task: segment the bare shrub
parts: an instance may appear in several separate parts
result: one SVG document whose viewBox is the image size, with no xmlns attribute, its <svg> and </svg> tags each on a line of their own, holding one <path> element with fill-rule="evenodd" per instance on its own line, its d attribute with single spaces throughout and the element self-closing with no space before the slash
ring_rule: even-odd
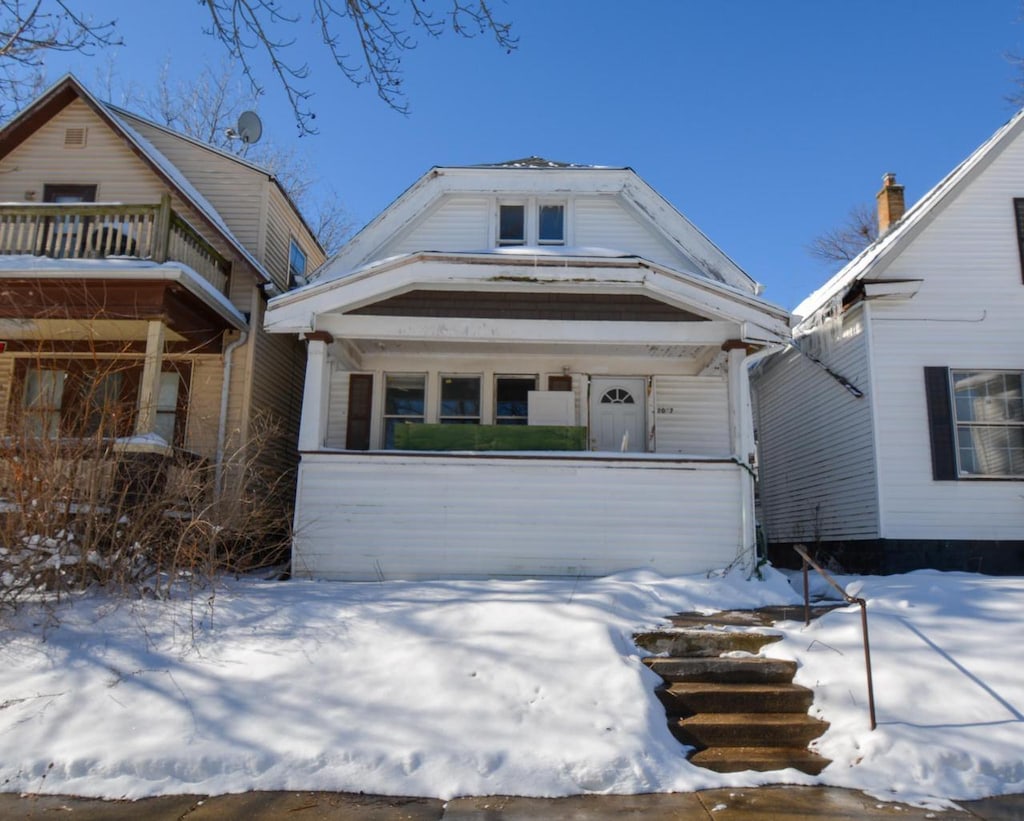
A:
<svg viewBox="0 0 1024 821">
<path fill-rule="evenodd" d="M 135 411 L 133 397 L 120 389 L 139 362 L 94 357 L 75 369 L 57 369 L 54 359 L 41 359 L 23 373 L 15 388 L 25 397 L 7 423 L 8 434 L 0 442 L 0 606 L 10 606 L 31 595 L 59 599 L 71 592 L 99 585 L 119 595 L 169 596 L 178 585 L 190 589 L 206 584 L 219 572 L 244 570 L 281 560 L 288 554 L 290 514 L 289 476 L 265 457 L 282 432 L 268 417 L 254 420 L 248 441 L 226 454 L 219 469 L 212 461 L 169 445 L 158 437 L 127 437 Z"/>
</svg>

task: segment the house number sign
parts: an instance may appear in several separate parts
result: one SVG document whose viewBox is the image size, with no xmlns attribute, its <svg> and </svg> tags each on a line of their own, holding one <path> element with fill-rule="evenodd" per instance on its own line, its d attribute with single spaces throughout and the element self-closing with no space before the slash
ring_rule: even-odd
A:
<svg viewBox="0 0 1024 821">
<path fill-rule="evenodd" d="M 657 414 L 670 414 L 674 413 L 674 407 L 658 407 L 656 411 Z"/>
</svg>

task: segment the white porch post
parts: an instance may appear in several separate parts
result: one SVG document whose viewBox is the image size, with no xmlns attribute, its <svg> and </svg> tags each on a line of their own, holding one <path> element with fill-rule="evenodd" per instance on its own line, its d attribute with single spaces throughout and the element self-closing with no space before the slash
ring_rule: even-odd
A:
<svg viewBox="0 0 1024 821">
<path fill-rule="evenodd" d="M 745 362 L 748 355 L 746 345 L 739 342 L 725 343 L 728 351 L 728 386 L 730 417 L 731 447 L 734 456 L 742 467 L 741 484 L 741 547 L 746 553 L 746 558 L 752 570 L 756 535 L 754 511 L 754 480 L 750 463 L 750 455 L 754 450 L 753 424 L 750 400 L 749 377 Z"/>
<path fill-rule="evenodd" d="M 159 320 L 152 320 L 148 323 L 146 348 L 143 371 L 139 388 L 139 407 L 134 430 L 136 435 L 145 435 L 155 431 L 165 333 L 164 323 Z"/>
<path fill-rule="evenodd" d="M 329 392 L 330 364 L 327 354 L 327 347 L 334 339 L 326 332 L 314 332 L 304 335 L 308 342 L 307 360 L 298 446 L 300 451 L 315 451 L 321 448 L 325 439 L 326 430 Z"/>
</svg>

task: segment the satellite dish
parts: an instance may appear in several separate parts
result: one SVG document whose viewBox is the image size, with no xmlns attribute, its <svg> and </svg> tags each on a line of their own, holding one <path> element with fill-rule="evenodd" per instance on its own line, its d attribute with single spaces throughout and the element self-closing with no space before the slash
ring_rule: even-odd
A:
<svg viewBox="0 0 1024 821">
<path fill-rule="evenodd" d="M 231 139 L 238 138 L 248 145 L 254 144 L 259 141 L 262 134 L 262 124 L 258 115 L 252 111 L 244 111 L 239 116 L 236 129 L 227 129 L 226 135 Z"/>
</svg>

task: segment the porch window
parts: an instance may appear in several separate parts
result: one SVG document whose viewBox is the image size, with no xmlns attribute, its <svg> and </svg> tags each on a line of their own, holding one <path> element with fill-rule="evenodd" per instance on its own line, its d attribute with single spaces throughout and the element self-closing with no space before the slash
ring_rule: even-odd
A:
<svg viewBox="0 0 1024 821">
<path fill-rule="evenodd" d="M 958 463 L 960 476 L 977 476 L 1024 477 L 1024 396 L 1021 373 L 1001 371 L 955 371 L 950 372 Z"/>
<path fill-rule="evenodd" d="M 480 424 L 480 378 L 473 376 L 445 376 L 441 375 L 441 402 L 439 416 L 440 424 Z"/>
<path fill-rule="evenodd" d="M 10 432 L 36 438 L 81 437 L 99 436 L 112 438 L 131 434 L 135 423 L 142 366 L 138 362 L 111 361 L 98 367 L 85 361 L 59 360 L 52 363 L 21 364 L 15 373 L 22 387 L 18 394 L 23 429 Z M 179 446 L 183 443 L 188 391 L 182 389 L 182 379 L 187 386 L 188 365 L 180 363 L 169 364 L 169 368 L 161 374 L 157 400 L 156 431 L 170 444 Z"/>
<path fill-rule="evenodd" d="M 404 423 L 424 423 L 425 393 L 425 375 L 385 375 L 384 427 L 384 448 L 394 448 L 394 432 L 396 425 Z"/>
<path fill-rule="evenodd" d="M 500 376 L 496 378 L 495 397 L 495 424 L 502 425 L 526 425 L 528 418 L 528 395 L 530 391 L 536 390 L 536 377 L 508 376 Z"/>
<path fill-rule="evenodd" d="M 499 229 L 498 246 L 506 246 L 523 245 L 526 241 L 526 210 L 524 204 L 502 204 L 499 208 Z"/>
</svg>

